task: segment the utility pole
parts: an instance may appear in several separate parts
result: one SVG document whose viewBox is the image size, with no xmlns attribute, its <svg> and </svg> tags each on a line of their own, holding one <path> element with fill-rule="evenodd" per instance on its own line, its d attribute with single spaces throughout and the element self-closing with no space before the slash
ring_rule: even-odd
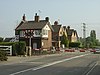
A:
<svg viewBox="0 0 100 75">
<path fill-rule="evenodd" d="M 87 24 L 83 23 L 83 46 L 85 49 L 86 45 L 86 25 Z"/>
</svg>

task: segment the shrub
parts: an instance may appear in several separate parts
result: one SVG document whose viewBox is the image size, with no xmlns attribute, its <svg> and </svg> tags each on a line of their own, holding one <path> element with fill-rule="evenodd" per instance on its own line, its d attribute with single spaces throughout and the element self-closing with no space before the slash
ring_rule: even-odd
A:
<svg viewBox="0 0 100 75">
<path fill-rule="evenodd" d="M 78 42 L 70 42 L 69 45 L 69 47 L 79 47 L 80 43 Z"/>
<path fill-rule="evenodd" d="M 8 57 L 7 59 L 7 55 L 5 51 L 0 50 L 0 60 L 3 61 L 7 61 Z"/>
<path fill-rule="evenodd" d="M 12 46 L 12 55 L 23 55 L 25 51 L 26 43 L 22 41 L 18 42 L 1 42 L 0 45 L 8 46 Z"/>
<path fill-rule="evenodd" d="M 24 55 L 25 51 L 26 43 L 22 41 L 20 42 L 16 42 L 15 44 L 15 48 L 14 48 L 17 54 L 20 55 Z"/>
</svg>

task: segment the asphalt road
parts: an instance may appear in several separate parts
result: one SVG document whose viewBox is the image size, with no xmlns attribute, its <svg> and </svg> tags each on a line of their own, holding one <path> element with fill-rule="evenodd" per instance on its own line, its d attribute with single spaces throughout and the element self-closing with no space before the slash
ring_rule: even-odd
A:
<svg viewBox="0 0 100 75">
<path fill-rule="evenodd" d="M 34 58 L 31 60 L 23 62 L 11 64 L 4 65 L 0 65 L 0 75 L 100 75 L 100 54 L 84 53 L 62 53 L 64 54 L 59 54 L 51 56 L 45 56 L 42 58 L 33 60 Z"/>
</svg>

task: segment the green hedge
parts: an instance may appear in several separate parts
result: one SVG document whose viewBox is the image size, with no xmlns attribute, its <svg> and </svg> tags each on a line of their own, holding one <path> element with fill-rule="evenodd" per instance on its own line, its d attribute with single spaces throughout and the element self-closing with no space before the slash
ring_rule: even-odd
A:
<svg viewBox="0 0 100 75">
<path fill-rule="evenodd" d="M 70 42 L 69 45 L 69 47 L 79 47 L 80 45 L 80 43 L 78 42 Z"/>
<path fill-rule="evenodd" d="M 18 42 L 0 42 L 0 45 L 8 46 L 12 46 L 12 55 L 23 55 L 25 51 L 26 43 L 22 41 Z"/>
<path fill-rule="evenodd" d="M 24 55 L 25 51 L 26 43 L 24 42 L 17 42 L 14 44 L 14 48 L 12 48 L 16 50 L 13 50 L 17 52 L 15 53 L 18 55 Z"/>
</svg>

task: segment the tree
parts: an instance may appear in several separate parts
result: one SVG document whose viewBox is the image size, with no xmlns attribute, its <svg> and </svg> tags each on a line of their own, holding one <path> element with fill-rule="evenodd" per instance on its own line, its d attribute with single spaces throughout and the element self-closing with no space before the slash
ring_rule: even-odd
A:
<svg viewBox="0 0 100 75">
<path fill-rule="evenodd" d="M 3 38 L 1 36 L 0 38 L 0 42 L 3 42 Z"/>
<path fill-rule="evenodd" d="M 94 47 L 96 44 L 96 34 L 95 30 L 91 30 L 90 35 L 91 41 Z"/>
<path fill-rule="evenodd" d="M 100 43 L 98 39 L 96 39 L 96 46 L 100 46 Z"/>
<path fill-rule="evenodd" d="M 90 36 L 86 38 L 86 47 L 88 48 L 92 48 L 96 46 L 100 46 L 100 43 L 98 39 L 96 39 L 96 34 L 95 30 L 91 30 L 90 35 Z M 80 41 L 82 44 L 83 46 L 84 41 L 83 43 L 83 38 L 81 38 Z"/>
<path fill-rule="evenodd" d="M 94 44 L 91 37 L 90 36 L 86 38 L 86 47 L 89 48 L 94 46 Z"/>
<path fill-rule="evenodd" d="M 95 30 L 91 30 L 90 35 L 90 36 L 86 38 L 86 46 L 88 47 L 92 47 L 93 48 L 95 46 L 100 46 L 100 43 L 98 39 L 96 39 L 96 34 Z"/>
<path fill-rule="evenodd" d="M 61 40 L 61 44 L 64 44 L 65 47 L 68 47 L 69 46 L 69 42 L 67 37 L 66 37 L 65 33 L 64 33 Z"/>
</svg>

